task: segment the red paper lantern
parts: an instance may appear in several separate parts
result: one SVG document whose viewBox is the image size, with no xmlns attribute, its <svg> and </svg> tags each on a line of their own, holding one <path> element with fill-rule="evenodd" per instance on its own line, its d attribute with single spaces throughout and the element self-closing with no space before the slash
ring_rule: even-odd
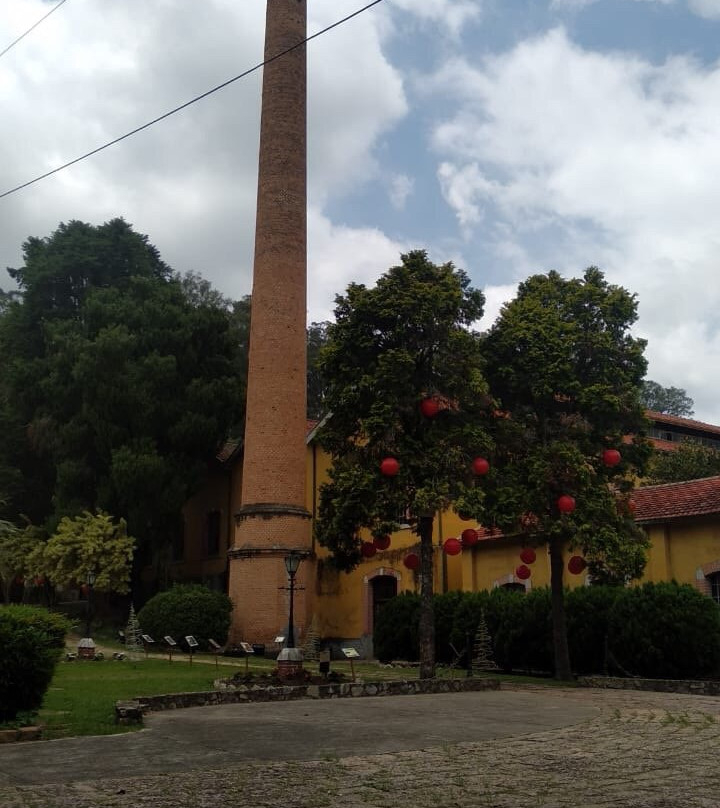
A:
<svg viewBox="0 0 720 808">
<path fill-rule="evenodd" d="M 523 580 L 528 580 L 531 576 L 531 572 L 530 568 L 523 564 L 517 567 L 515 571 L 515 575 L 518 579 Z"/>
<path fill-rule="evenodd" d="M 627 502 L 627 508 L 630 514 L 634 514 L 636 510 L 636 504 L 634 500 L 630 498 Z"/>
<path fill-rule="evenodd" d="M 478 457 L 473 460 L 472 465 L 472 469 L 474 474 L 480 476 L 487 474 L 490 468 L 490 464 L 486 459 L 481 457 Z"/>
<path fill-rule="evenodd" d="M 397 475 L 399 468 L 399 462 L 393 457 L 388 457 L 383 459 L 380 465 L 381 473 L 385 476 L 393 476 Z"/>
<path fill-rule="evenodd" d="M 363 542 L 361 546 L 361 553 L 364 558 L 370 558 L 374 556 L 376 552 L 376 545 L 372 542 Z"/>
<path fill-rule="evenodd" d="M 385 536 L 375 537 L 374 544 L 377 550 L 382 551 L 386 550 L 390 547 L 391 541 L 391 537 L 388 535 L 383 535 Z"/>
<path fill-rule="evenodd" d="M 410 553 L 406 555 L 403 562 L 406 567 L 411 570 L 417 570 L 420 565 L 420 560 L 419 556 L 415 553 Z"/>
<path fill-rule="evenodd" d="M 456 538 L 448 538 L 445 542 L 443 546 L 444 551 L 447 555 L 452 556 L 458 555 L 462 550 L 462 545 L 460 541 Z"/>
<path fill-rule="evenodd" d="M 558 498 L 557 503 L 558 510 L 562 513 L 570 513 L 575 510 L 576 504 L 575 499 L 571 496 L 567 495 L 563 495 Z"/>
<path fill-rule="evenodd" d="M 602 454 L 602 459 L 605 466 L 612 467 L 617 466 L 621 461 L 622 457 L 620 452 L 616 449 L 605 449 Z"/>
<path fill-rule="evenodd" d="M 421 401 L 420 406 L 422 415 L 427 418 L 434 418 L 438 413 L 440 408 L 437 399 L 433 398 L 426 398 Z"/>
<path fill-rule="evenodd" d="M 468 528 L 463 531 L 461 535 L 462 543 L 465 546 L 472 546 L 478 543 L 479 539 L 478 531 L 472 528 Z"/>
<path fill-rule="evenodd" d="M 579 574 L 583 572 L 587 565 L 586 560 L 581 556 L 574 555 L 576 556 L 571 557 L 568 563 L 568 569 L 571 574 Z"/>
<path fill-rule="evenodd" d="M 44 586 L 45 582 L 45 581 L 44 577 L 36 577 L 34 580 L 35 585 L 39 587 Z"/>
<path fill-rule="evenodd" d="M 85 583 L 80 586 L 80 591 L 83 596 L 87 596 L 89 591 L 89 585 Z"/>
<path fill-rule="evenodd" d="M 520 558 L 523 564 L 533 564 L 536 560 L 536 551 L 532 548 L 524 548 L 520 554 Z"/>
</svg>

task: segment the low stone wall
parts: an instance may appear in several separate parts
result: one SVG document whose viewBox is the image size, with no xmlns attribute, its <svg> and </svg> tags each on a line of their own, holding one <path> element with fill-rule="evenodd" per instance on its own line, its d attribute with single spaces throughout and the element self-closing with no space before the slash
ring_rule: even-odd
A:
<svg viewBox="0 0 720 808">
<path fill-rule="evenodd" d="M 36 726 L 5 730 L 0 731 L 0 744 L 40 740 L 43 728 Z"/>
<path fill-rule="evenodd" d="M 578 682 L 581 686 L 600 688 L 638 690 L 691 694 L 696 695 L 709 695 L 713 696 L 720 695 L 720 680 L 680 680 L 589 676 L 578 678 Z"/>
<path fill-rule="evenodd" d="M 133 702 L 117 702 L 116 707 L 116 722 L 121 723 L 134 723 L 142 720 L 142 714 L 146 712 L 177 709 L 199 706 L 208 706 L 249 702 L 285 701 L 303 699 L 359 698 L 375 696 L 432 694 L 500 689 L 500 680 L 485 678 L 465 678 L 461 679 L 437 679 L 328 684 L 324 685 L 277 686 L 239 685 L 235 686 L 221 685 L 222 679 L 216 683 L 220 689 L 210 692 L 187 693 L 152 696 L 140 698 Z"/>
</svg>

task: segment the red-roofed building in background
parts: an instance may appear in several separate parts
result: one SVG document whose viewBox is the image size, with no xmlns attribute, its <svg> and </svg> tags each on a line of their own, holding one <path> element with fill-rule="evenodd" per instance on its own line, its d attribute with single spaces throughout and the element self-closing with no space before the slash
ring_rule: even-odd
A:
<svg viewBox="0 0 720 808">
<path fill-rule="evenodd" d="M 635 518 L 649 534 L 651 548 L 643 581 L 675 580 L 692 585 L 720 602 L 720 476 L 707 479 L 637 488 L 633 494 Z M 404 560 L 418 551 L 418 539 L 408 524 L 391 535 L 389 545 L 363 558 L 357 569 L 347 574 L 334 571 L 323 548 L 312 545 L 317 562 L 314 582 L 316 619 L 321 636 L 339 638 L 370 654 L 374 614 L 384 601 L 405 590 L 417 590 L 418 575 Z M 525 590 L 549 584 L 550 568 L 545 546 L 535 547 L 535 560 L 526 564 L 522 558 L 532 557 L 517 536 L 506 536 L 447 511 L 435 519 L 435 579 L 438 592 L 453 590 L 473 591 L 503 587 Z M 185 532 L 173 549 L 166 578 L 157 581 L 162 587 L 173 581 L 201 582 L 219 589 L 227 589 L 227 553 L 232 544 L 242 482 L 242 443 L 233 441 L 220 449 L 208 483 L 184 508 Z M 649 436 L 660 450 L 673 450 L 685 439 L 720 449 L 720 428 L 685 418 L 649 413 L 652 423 Z M 321 424 L 308 420 L 306 458 L 307 510 L 315 516 L 319 487 L 327 475 L 329 460 L 315 439 Z M 461 553 L 450 557 L 440 550 L 448 538 L 459 538 L 468 527 L 477 531 L 477 540 L 462 543 Z M 568 562 L 577 551 L 567 552 L 565 577 L 569 587 L 586 584 L 588 571 L 570 572 Z M 147 566 L 144 578 L 152 587 L 153 567 Z"/>
<path fill-rule="evenodd" d="M 633 495 L 636 521 L 647 531 L 652 544 L 645 573 L 646 580 L 673 580 L 691 584 L 720 603 L 720 475 L 709 478 L 637 488 Z"/>
</svg>

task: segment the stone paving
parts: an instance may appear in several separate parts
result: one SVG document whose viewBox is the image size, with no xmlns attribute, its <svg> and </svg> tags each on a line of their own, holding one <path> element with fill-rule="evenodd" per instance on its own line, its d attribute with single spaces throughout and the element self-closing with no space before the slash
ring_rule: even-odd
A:
<svg viewBox="0 0 720 808">
<path fill-rule="evenodd" d="M 659 693 L 521 687 L 507 693 L 509 704 L 514 693 L 566 705 L 570 714 L 586 716 L 569 725 L 469 743 L 439 743 L 423 748 L 421 738 L 412 750 L 356 756 L 328 752 L 313 760 L 264 761 L 248 760 L 202 770 L 135 776 L 130 764 L 125 776 L 64 783 L 16 785 L 0 780 L 1 808 L 195 808 L 320 808 L 327 806 L 350 808 L 470 808 L 631 806 L 635 808 L 720 808 L 720 698 Z M 25 744 L 26 763 L 32 770 L 35 744 Z M 405 697 L 384 698 L 388 713 Z M 86 739 L 89 755 L 96 739 Z M 445 696 L 416 698 L 451 699 Z"/>
</svg>

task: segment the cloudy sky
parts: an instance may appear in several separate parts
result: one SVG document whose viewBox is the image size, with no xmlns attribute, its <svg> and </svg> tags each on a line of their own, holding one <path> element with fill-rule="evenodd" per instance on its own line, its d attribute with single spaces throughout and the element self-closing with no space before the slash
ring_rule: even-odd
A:
<svg viewBox="0 0 720 808">
<path fill-rule="evenodd" d="M 720 282 L 715 274 L 720 248 L 720 0 L 386 0 L 309 45 L 309 320 L 329 319 L 334 296 L 352 280 L 370 283 L 408 248 L 424 247 L 435 261 L 455 260 L 487 294 L 487 324 L 528 274 L 555 269 L 570 277 L 595 264 L 639 297 L 638 334 L 648 339 L 649 378 L 688 389 L 699 419 L 720 424 Z M 251 67 L 262 59 L 265 0 L 70 0 L 0 59 L 0 194 L 130 130 Z M 96 223 L 122 215 L 157 246 L 165 260 L 178 271 L 197 270 L 230 297 L 250 292 L 261 76 L 257 72 L 115 147 L 0 201 L 0 267 L 22 265 L 21 245 L 29 235 L 48 236 L 62 220 L 79 219 Z M 2 0 L 0 51 L 53 7 L 57 0 Z M 309 0 L 310 34 L 363 6 L 366 0 Z"/>
</svg>

